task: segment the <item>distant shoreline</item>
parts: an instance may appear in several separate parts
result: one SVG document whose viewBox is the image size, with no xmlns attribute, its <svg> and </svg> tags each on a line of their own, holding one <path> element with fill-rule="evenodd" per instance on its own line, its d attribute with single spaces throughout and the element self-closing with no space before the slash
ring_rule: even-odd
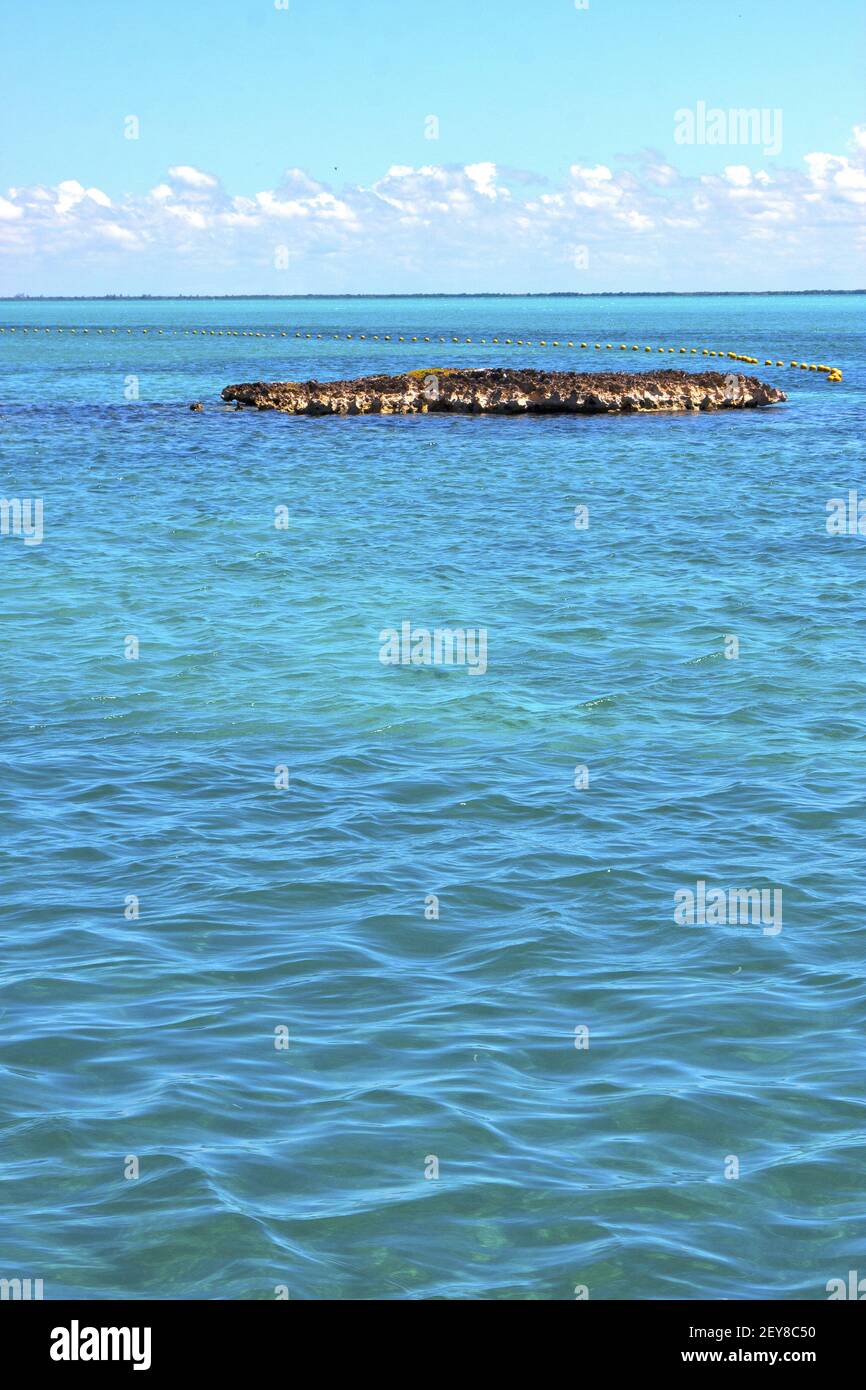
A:
<svg viewBox="0 0 866 1390">
<path fill-rule="evenodd" d="M 337 300 L 370 300 L 519 299 L 672 298 L 830 296 L 865 295 L 866 288 L 849 290 L 829 289 L 747 291 L 608 291 L 588 292 L 566 291 L 535 292 L 373 293 L 333 293 L 278 295 L 274 294 L 152 295 L 26 295 L 0 296 L 0 303 L 109 302 L 182 302 Z"/>
</svg>

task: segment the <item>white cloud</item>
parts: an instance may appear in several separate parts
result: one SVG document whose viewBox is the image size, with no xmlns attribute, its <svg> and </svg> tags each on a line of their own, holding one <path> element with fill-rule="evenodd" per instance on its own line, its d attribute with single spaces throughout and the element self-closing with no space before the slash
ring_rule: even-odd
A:
<svg viewBox="0 0 866 1390">
<path fill-rule="evenodd" d="M 192 228 L 203 230 L 207 227 L 208 221 L 204 214 L 199 210 L 182 205 L 173 204 L 166 208 L 168 214 L 178 218 Z"/>
<path fill-rule="evenodd" d="M 811 180 L 816 189 L 830 196 L 837 195 L 844 200 L 859 204 L 866 201 L 866 144 L 860 144 L 860 132 L 862 128 L 856 127 L 855 131 L 860 152 L 854 159 L 844 156 L 825 153 L 814 153 L 806 156 L 806 162 Z"/>
<path fill-rule="evenodd" d="M 602 164 L 591 168 L 574 164 L 569 170 L 573 178 L 590 186 L 600 187 L 614 179 L 610 169 Z"/>
<path fill-rule="evenodd" d="M 569 172 L 576 187 L 572 193 L 572 201 L 576 206 L 592 209 L 600 209 L 609 208 L 622 200 L 627 182 L 627 175 L 622 175 L 616 181 L 612 172 L 607 166 L 583 167 L 579 165 L 572 165 Z"/>
<path fill-rule="evenodd" d="M 134 233 L 127 228 L 111 223 L 102 223 L 99 228 L 100 234 L 108 240 L 117 242 L 123 245 L 130 246 L 137 244 L 137 239 Z"/>
<path fill-rule="evenodd" d="M 60 183 L 57 187 L 57 197 L 55 205 L 56 214 L 63 215 L 82 202 L 88 199 L 100 206 L 106 208 L 111 207 L 111 199 L 103 192 L 97 188 L 85 189 L 81 183 L 75 180 L 67 180 Z"/>
<path fill-rule="evenodd" d="M 647 230 L 653 226 L 652 219 L 634 209 L 623 212 L 618 212 L 615 214 L 618 221 L 625 224 L 633 230 L 638 231 L 643 231 Z"/>
<path fill-rule="evenodd" d="M 168 174 L 174 181 L 192 188 L 216 188 L 218 184 L 218 179 L 191 166 L 180 165 L 169 168 Z"/>
<path fill-rule="evenodd" d="M 33 278 L 53 276 L 52 289 L 75 293 L 69 268 L 84 263 L 100 273 L 98 288 L 224 291 L 259 288 L 275 292 L 409 289 L 700 288 L 827 285 L 840 287 L 863 282 L 863 206 L 866 202 L 866 126 L 856 128 L 845 152 L 812 152 L 799 168 L 774 168 L 773 174 L 732 163 L 719 175 L 687 176 L 650 151 L 615 166 L 573 164 L 559 183 L 483 160 L 463 167 L 393 165 L 375 183 L 333 189 L 298 168 L 289 169 L 276 187 L 234 194 L 210 174 L 179 164 L 145 195 L 108 194 L 73 178 L 50 187 L 9 188 L 0 199 L 0 254 L 7 273 L 21 278 L 23 288 L 39 293 Z M 276 246 L 289 248 L 290 273 L 274 269 Z M 821 252 L 833 241 L 832 260 Z M 574 247 L 587 248 L 575 262 Z"/>
<path fill-rule="evenodd" d="M 752 176 L 751 172 L 747 166 L 740 165 L 738 166 L 727 166 L 725 169 L 725 176 L 729 183 L 737 187 L 748 187 L 752 182 Z"/>
<path fill-rule="evenodd" d="M 834 186 L 844 199 L 860 204 L 866 202 L 866 171 L 861 167 L 856 167 L 850 162 L 846 160 L 843 167 L 838 169 L 833 180 Z"/>
<path fill-rule="evenodd" d="M 664 187 L 671 186 L 677 183 L 679 176 L 678 171 L 670 165 L 664 163 L 660 163 L 649 166 L 647 170 L 647 176 L 651 181 Z"/>
<path fill-rule="evenodd" d="M 496 176 L 496 164 L 489 162 L 482 162 L 466 166 L 464 172 L 479 194 L 490 199 L 495 200 L 499 195 L 508 196 L 508 189 L 497 189 L 494 181 Z"/>
<path fill-rule="evenodd" d="M 252 212 L 257 203 L 259 212 L 266 218 L 285 219 L 322 217 L 351 222 L 355 220 L 355 212 L 346 204 L 325 189 L 308 197 L 285 200 L 281 200 L 269 191 L 260 192 L 256 197 L 256 203 L 247 208 L 241 208 L 242 212 Z"/>
</svg>

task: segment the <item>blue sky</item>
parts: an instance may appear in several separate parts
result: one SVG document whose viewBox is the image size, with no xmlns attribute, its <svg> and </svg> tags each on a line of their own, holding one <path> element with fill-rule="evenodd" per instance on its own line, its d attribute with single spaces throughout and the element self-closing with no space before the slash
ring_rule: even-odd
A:
<svg viewBox="0 0 866 1390">
<path fill-rule="evenodd" d="M 0 35 L 7 134 L 0 151 L 0 292 L 267 292 L 395 290 L 855 287 L 866 282 L 863 253 L 866 8 L 860 0 L 734 0 L 723 6 L 685 0 L 557 0 L 440 0 L 430 5 L 390 0 L 264 0 L 202 0 L 196 3 L 43 0 L 5 19 Z M 779 137 L 755 143 L 726 128 L 719 144 L 677 141 L 677 112 L 707 110 L 760 109 Z M 138 118 L 137 138 L 129 139 L 128 116 Z"/>
</svg>

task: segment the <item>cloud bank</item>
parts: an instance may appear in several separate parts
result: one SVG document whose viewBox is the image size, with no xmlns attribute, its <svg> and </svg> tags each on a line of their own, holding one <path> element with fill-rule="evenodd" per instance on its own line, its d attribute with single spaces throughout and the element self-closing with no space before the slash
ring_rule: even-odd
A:
<svg viewBox="0 0 866 1390">
<path fill-rule="evenodd" d="M 556 186 L 535 174 L 482 162 L 464 166 L 393 166 L 370 186 L 352 185 L 336 190 L 298 169 L 288 170 L 278 187 L 248 195 L 232 194 L 214 173 L 176 164 L 146 196 L 117 196 L 70 178 L 53 187 L 9 188 L 0 199 L 0 284 L 4 293 L 266 293 L 674 289 L 855 288 L 866 284 L 866 127 L 858 126 L 844 153 L 810 152 L 799 168 L 754 169 L 744 162 L 741 148 L 720 174 L 687 177 L 652 151 L 621 159 L 616 166 L 574 164 Z"/>
</svg>

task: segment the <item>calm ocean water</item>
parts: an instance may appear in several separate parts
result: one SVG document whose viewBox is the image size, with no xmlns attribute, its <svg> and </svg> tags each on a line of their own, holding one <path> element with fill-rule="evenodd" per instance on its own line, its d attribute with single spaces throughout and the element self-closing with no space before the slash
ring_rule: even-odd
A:
<svg viewBox="0 0 866 1390">
<path fill-rule="evenodd" d="M 864 536 L 827 534 L 827 500 L 866 488 L 863 469 L 864 297 L 0 304 L 0 409 L 3 497 L 44 499 L 43 542 L 0 537 L 4 629 L 2 831 L 4 944 L 0 974 L 0 1277 L 43 1278 L 46 1297 L 270 1299 L 281 1286 L 295 1299 L 574 1299 L 749 1298 L 824 1299 L 827 1280 L 866 1270 L 864 1203 L 866 652 L 863 617 Z M 788 403 L 770 411 L 667 418 L 302 418 L 222 409 L 223 384 L 450 364 L 622 365 L 615 352 L 185 335 L 190 328 L 526 337 L 709 347 L 840 365 L 844 383 L 776 367 L 747 369 L 790 390 Z M 487 628 L 487 670 L 382 664 L 379 632 L 402 624 Z M 677 923 L 674 894 L 698 884 L 780 890 L 784 925 Z M 80 330 L 23 335 L 24 324 Z"/>
</svg>

